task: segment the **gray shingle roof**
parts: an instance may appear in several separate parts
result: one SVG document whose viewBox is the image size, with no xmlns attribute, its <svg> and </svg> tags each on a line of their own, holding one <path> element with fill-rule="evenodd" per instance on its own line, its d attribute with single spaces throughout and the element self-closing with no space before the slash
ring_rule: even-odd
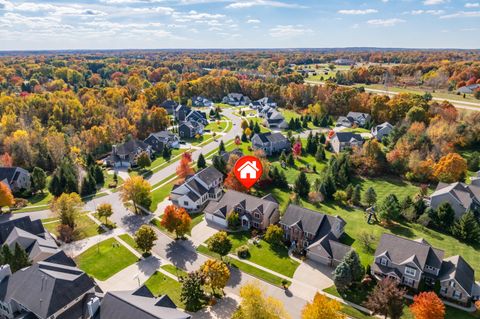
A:
<svg viewBox="0 0 480 319">
<path fill-rule="evenodd" d="M 350 132 L 336 132 L 335 135 L 339 140 L 341 142 L 348 142 L 352 140 L 353 139 L 360 141 L 364 140 L 360 134 L 358 134 Z"/>
<path fill-rule="evenodd" d="M 287 141 L 287 139 L 283 134 L 279 133 L 273 133 L 270 132 L 266 133 L 259 133 L 255 135 L 258 136 L 262 142 L 263 143 L 275 143 Z"/>
<path fill-rule="evenodd" d="M 208 185 L 212 183 L 214 181 L 218 179 L 223 178 L 223 174 L 214 167 L 212 166 L 208 166 L 210 167 L 205 168 L 196 174 L 195 177 L 201 180 L 206 184 Z"/>
<path fill-rule="evenodd" d="M 29 216 L 28 216 L 17 219 L 10 220 L 0 223 L 0 245 L 3 245 L 5 241 L 10 234 L 12 230 L 16 227 L 34 235 L 41 236 L 46 232 L 40 220 L 36 220 L 32 221 Z"/>
<path fill-rule="evenodd" d="M 469 209 L 471 205 L 473 200 L 480 201 L 480 187 L 473 185 L 468 185 L 463 183 L 457 182 L 458 183 L 447 184 L 443 183 L 439 183 L 436 188 L 435 192 L 430 195 L 431 198 L 437 196 L 442 195 L 448 193 L 452 195 L 456 199 L 460 202 L 465 209 Z"/>
<path fill-rule="evenodd" d="M 444 256 L 444 251 L 442 250 L 431 247 L 428 243 L 418 240 L 411 240 L 391 234 L 382 234 L 382 236 L 375 252 L 375 256 L 378 256 L 386 252 L 387 252 L 391 261 L 396 264 L 401 264 L 410 261 L 415 261 L 422 270 L 425 266 L 427 264 L 440 270 L 442 264 L 442 260 Z"/>
<path fill-rule="evenodd" d="M 17 169 L 16 167 L 0 167 L 0 181 L 7 179 L 10 184 L 14 179 L 15 173 Z"/>
<path fill-rule="evenodd" d="M 283 217 L 280 223 L 283 225 L 290 227 L 296 224 L 305 232 L 316 235 L 322 237 L 331 232 L 332 227 L 336 222 L 340 222 L 345 224 L 345 221 L 339 217 L 329 215 L 318 212 L 301 207 L 296 205 L 290 204 L 287 208 Z"/>
<path fill-rule="evenodd" d="M 148 149 L 148 145 L 144 142 L 139 140 L 133 139 L 128 141 L 121 144 L 116 145 L 116 155 L 128 155 L 133 153 L 137 151 L 137 149 L 147 150 Z"/>
<path fill-rule="evenodd" d="M 141 287 L 138 291 L 126 291 L 108 292 L 103 299 L 101 304 L 98 318 L 101 319 L 188 319 L 192 317 L 188 314 L 176 309 L 175 305 L 168 296 L 164 295 L 158 298 L 152 297 L 145 293 L 145 288 Z"/>
<path fill-rule="evenodd" d="M 63 308 L 90 290 L 94 289 L 95 285 L 92 279 L 82 271 L 77 268 L 43 261 L 18 271 L 9 277 L 5 278 L 0 284 L 0 295 L 4 297 L 1 299 L 9 303 L 11 299 L 23 305 L 40 318 L 47 318 Z"/>
<path fill-rule="evenodd" d="M 455 279 L 470 296 L 472 295 L 472 291 L 475 280 L 475 274 L 473 268 L 459 255 L 444 259 L 442 266 L 439 276 L 441 281 L 449 279 Z"/>
</svg>

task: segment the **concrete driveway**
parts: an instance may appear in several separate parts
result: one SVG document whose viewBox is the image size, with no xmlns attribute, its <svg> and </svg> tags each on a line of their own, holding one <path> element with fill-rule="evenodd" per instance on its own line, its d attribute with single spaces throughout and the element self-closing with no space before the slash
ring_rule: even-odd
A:
<svg viewBox="0 0 480 319">
<path fill-rule="evenodd" d="M 294 295 L 306 300 L 310 300 L 314 298 L 315 293 L 333 285 L 332 274 L 333 268 L 311 261 L 306 261 L 301 263 L 294 274 L 292 283 L 290 290 Z"/>
<path fill-rule="evenodd" d="M 222 229 L 221 227 L 207 223 L 207 222 L 204 218 L 201 222 L 194 227 L 191 232 L 191 238 L 194 244 L 197 246 L 204 242 L 209 238 Z"/>
</svg>

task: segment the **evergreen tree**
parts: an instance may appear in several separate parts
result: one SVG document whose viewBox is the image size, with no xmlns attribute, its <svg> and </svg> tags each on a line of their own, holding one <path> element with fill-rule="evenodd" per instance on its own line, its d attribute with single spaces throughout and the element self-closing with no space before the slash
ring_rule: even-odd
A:
<svg viewBox="0 0 480 319">
<path fill-rule="evenodd" d="M 164 146 L 162 152 L 162 156 L 166 161 L 170 160 L 171 156 L 171 150 L 167 147 Z"/>
<path fill-rule="evenodd" d="M 95 193 L 96 191 L 96 186 L 97 184 L 94 177 L 90 174 L 92 173 L 88 173 L 83 179 L 81 187 L 81 196 L 87 196 Z"/>
<path fill-rule="evenodd" d="M 397 220 L 399 216 L 401 211 L 401 207 L 395 194 L 389 194 L 382 203 L 382 204 L 379 209 L 379 216 L 382 220 L 387 221 L 389 222 L 393 220 Z"/>
<path fill-rule="evenodd" d="M 352 185 L 353 184 L 349 184 L 345 190 L 345 191 L 347 197 L 345 198 L 349 201 L 353 200 L 352 199 L 354 189 Z"/>
<path fill-rule="evenodd" d="M 303 197 L 303 198 L 307 197 L 310 190 L 310 185 L 307 178 L 305 172 L 301 171 L 296 180 L 294 184 L 294 190 L 298 196 Z"/>
<path fill-rule="evenodd" d="M 241 136 L 241 141 L 244 142 L 248 142 L 248 138 L 246 134 L 245 135 L 245 131 L 244 131 Z"/>
<path fill-rule="evenodd" d="M 51 182 L 49 186 L 49 191 L 55 196 L 59 196 L 63 193 L 69 193 L 78 192 L 78 175 L 75 167 L 69 158 L 65 158 L 61 163 L 54 172 Z"/>
<path fill-rule="evenodd" d="M 317 151 L 317 143 L 311 131 L 310 132 L 307 138 L 306 149 L 307 153 L 312 154 L 310 155 L 315 155 Z"/>
<path fill-rule="evenodd" d="M 287 165 L 291 167 L 294 167 L 295 166 L 295 162 L 294 157 L 292 153 L 288 153 L 290 154 L 287 157 Z"/>
<path fill-rule="evenodd" d="M 320 134 L 319 139 L 318 141 L 320 142 L 318 143 L 325 144 L 326 140 L 326 138 L 324 134 Z"/>
<path fill-rule="evenodd" d="M 191 272 L 185 277 L 181 278 L 182 287 L 180 297 L 181 295 L 181 301 L 185 303 L 186 310 L 191 311 L 196 311 L 200 309 L 202 305 L 202 300 L 204 297 L 204 292 L 202 288 L 203 282 L 203 278 L 199 272 Z"/>
<path fill-rule="evenodd" d="M 315 158 L 317 162 L 321 162 L 325 160 L 326 159 L 325 150 L 324 146 L 321 144 L 320 143 L 317 147 L 316 153 L 315 154 Z"/>
<path fill-rule="evenodd" d="M 46 186 L 46 180 L 47 176 L 44 170 L 38 167 L 35 167 L 32 172 L 31 178 L 32 190 L 35 192 L 41 191 L 43 193 L 44 190 Z"/>
<path fill-rule="evenodd" d="M 12 263 L 10 264 L 12 272 L 15 272 L 26 267 L 31 265 L 31 263 L 29 260 L 28 255 L 24 249 L 17 243 L 15 245 Z"/>
<path fill-rule="evenodd" d="M 93 174 L 95 180 L 97 184 L 99 184 L 103 185 L 105 181 L 104 178 L 104 176 L 102 168 L 98 165 L 94 165 Z"/>
<path fill-rule="evenodd" d="M 221 156 L 214 156 L 212 162 L 213 165 L 216 169 L 224 174 L 226 174 L 226 167 L 227 163 L 225 162 Z"/>
<path fill-rule="evenodd" d="M 335 269 L 333 273 L 333 280 L 335 285 L 337 289 L 340 293 L 346 292 L 351 285 L 353 281 L 352 276 L 352 272 L 348 264 L 344 261 L 342 261 Z"/>
<path fill-rule="evenodd" d="M 91 153 L 89 153 L 86 157 L 86 166 L 89 167 L 95 164 L 95 160 Z"/>
<path fill-rule="evenodd" d="M 281 154 L 279 158 L 280 162 L 285 162 L 286 164 L 287 160 L 287 156 L 285 152 L 285 150 L 282 150 Z"/>
<path fill-rule="evenodd" d="M 363 278 L 365 274 L 365 270 L 363 266 L 360 261 L 359 255 L 356 251 L 352 249 L 344 256 L 344 260 L 348 265 L 351 271 L 351 273 L 352 281 L 356 283 L 360 283 Z"/>
<path fill-rule="evenodd" d="M 259 126 L 258 122 L 256 122 L 253 129 L 253 132 L 257 134 L 261 132 L 260 126 Z"/>
<path fill-rule="evenodd" d="M 356 206 L 360 206 L 361 204 L 361 189 L 360 185 L 356 185 L 354 188 L 352 196 L 352 204 Z"/>
<path fill-rule="evenodd" d="M 454 236 L 466 242 L 473 243 L 477 243 L 480 239 L 480 228 L 479 223 L 473 212 L 469 211 L 462 215 L 462 217 L 458 220 L 457 220 L 452 228 L 452 232 Z"/>
<path fill-rule="evenodd" d="M 198 158 L 197 163 L 197 168 L 200 170 L 206 167 L 206 162 L 204 157 L 202 153 L 201 153 Z"/>
<path fill-rule="evenodd" d="M 450 229 L 453 225 L 455 221 L 455 212 L 452 207 L 448 202 L 444 202 L 436 209 L 438 210 L 432 210 L 431 212 L 432 218 L 434 222 L 437 226 L 449 231 Z"/>
<path fill-rule="evenodd" d="M 221 155 L 224 151 L 225 153 L 225 146 L 223 140 L 221 140 L 219 146 L 218 154 Z"/>
<path fill-rule="evenodd" d="M 293 118 L 291 118 L 288 124 L 288 129 L 291 130 L 295 130 L 295 122 Z"/>
<path fill-rule="evenodd" d="M 369 187 L 365 193 L 364 196 L 364 201 L 368 206 L 372 206 L 376 204 L 377 200 L 377 195 L 375 191 L 372 187 Z"/>
</svg>

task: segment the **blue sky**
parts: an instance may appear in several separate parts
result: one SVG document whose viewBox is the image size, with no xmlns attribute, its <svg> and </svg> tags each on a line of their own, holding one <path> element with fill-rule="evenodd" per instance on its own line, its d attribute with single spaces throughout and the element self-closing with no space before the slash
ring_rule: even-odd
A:
<svg viewBox="0 0 480 319">
<path fill-rule="evenodd" d="M 480 0 L 375 0 L 355 1 L 305 0 L 301 1 L 285 0 L 92 0 L 64 1 L 60 0 L 36 1 L 0 0 L 0 50 L 55 49 L 189 48 L 287 48 L 310 47 L 352 47 L 357 46 L 428 48 L 480 48 Z"/>
</svg>

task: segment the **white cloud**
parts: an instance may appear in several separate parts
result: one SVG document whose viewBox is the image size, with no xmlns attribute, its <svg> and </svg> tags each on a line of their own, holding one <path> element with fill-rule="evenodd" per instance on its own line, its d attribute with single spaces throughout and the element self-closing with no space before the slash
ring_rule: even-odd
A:
<svg viewBox="0 0 480 319">
<path fill-rule="evenodd" d="M 250 19 L 245 22 L 248 24 L 257 24 L 261 23 L 261 21 L 257 19 Z"/>
<path fill-rule="evenodd" d="M 352 26 L 353 29 L 358 29 L 360 27 L 359 24 L 355 24 L 353 25 Z"/>
<path fill-rule="evenodd" d="M 79 5 L 58 5 L 42 3 L 25 2 L 17 5 L 8 4 L 4 7 L 8 11 L 33 12 L 47 12 L 52 15 L 61 16 L 104 16 L 108 14 L 102 11 L 86 8 Z M 0 0 L 0 8 L 2 7 L 1 2 L 3 0 Z"/>
<path fill-rule="evenodd" d="M 480 17 L 480 11 L 460 11 L 458 12 L 446 15 L 440 16 L 440 19 L 462 18 L 475 18 Z"/>
<path fill-rule="evenodd" d="M 0 0 L 0 10 L 6 10 L 8 11 L 12 9 L 13 8 L 13 4 L 11 2 L 4 0 Z"/>
<path fill-rule="evenodd" d="M 256 0 L 242 1 L 236 0 L 236 1 L 228 5 L 227 8 L 237 9 L 254 7 L 257 6 L 278 7 L 279 8 L 304 8 L 306 7 L 298 4 L 288 3 L 278 1 L 268 0 Z"/>
<path fill-rule="evenodd" d="M 413 10 L 409 13 L 412 15 L 420 15 L 425 14 L 436 15 L 440 15 L 445 13 L 445 11 L 443 10 L 423 10 L 419 9 L 421 10 Z"/>
<path fill-rule="evenodd" d="M 144 13 L 149 14 L 147 13 L 156 14 L 167 15 L 171 15 L 176 11 L 172 8 L 168 7 L 153 7 L 149 8 L 135 8 L 134 7 L 133 12 L 142 13 Z"/>
<path fill-rule="evenodd" d="M 393 18 L 389 19 L 376 19 L 368 20 L 367 23 L 371 25 L 387 27 L 391 27 L 397 25 L 397 24 L 405 22 L 405 20 L 396 18 Z"/>
<path fill-rule="evenodd" d="M 422 3 L 424 3 L 424 5 L 436 5 L 443 4 L 447 2 L 447 0 L 426 0 Z"/>
<path fill-rule="evenodd" d="M 338 12 L 339 14 L 352 15 L 364 15 L 369 14 L 376 13 L 379 11 L 375 9 L 369 9 L 361 10 L 351 9 L 349 10 L 339 10 Z"/>
<path fill-rule="evenodd" d="M 310 28 L 306 28 L 302 25 L 278 25 L 275 27 L 270 29 L 269 32 L 270 36 L 278 38 L 289 37 L 301 36 L 302 35 L 313 32 Z"/>
<path fill-rule="evenodd" d="M 476 8 L 480 7 L 480 3 L 476 2 L 478 3 L 466 3 L 465 6 L 467 8 Z"/>
<path fill-rule="evenodd" d="M 99 1 L 104 3 L 111 4 L 126 4 L 143 3 L 154 3 L 163 2 L 166 0 L 101 0 Z"/>
</svg>

